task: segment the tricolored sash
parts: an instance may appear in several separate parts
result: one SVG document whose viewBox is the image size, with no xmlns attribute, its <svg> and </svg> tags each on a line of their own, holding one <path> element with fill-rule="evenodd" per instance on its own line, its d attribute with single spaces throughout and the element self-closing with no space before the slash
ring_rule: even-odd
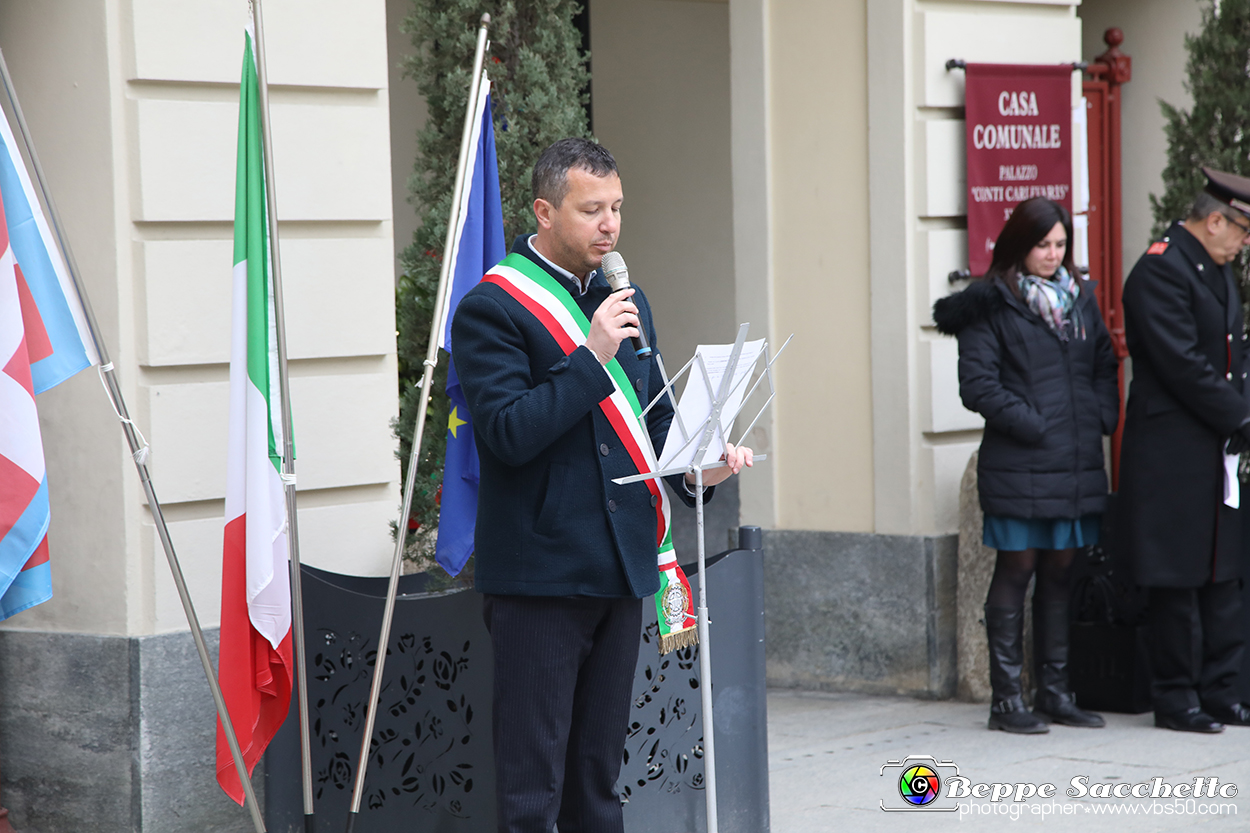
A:
<svg viewBox="0 0 1250 833">
<path fill-rule="evenodd" d="M 576 304 L 568 290 L 547 272 L 522 255 L 513 252 L 484 276 L 483 281 L 499 286 L 531 313 L 550 334 L 564 353 L 569 355 L 585 342 L 590 328 L 589 320 Z M 669 501 L 659 480 L 643 481 L 655 499 L 658 561 L 661 587 L 655 598 L 660 635 L 659 648 L 661 654 L 698 642 L 689 584 L 677 561 L 671 537 Z M 657 471 L 656 455 L 641 415 L 640 403 L 620 363 L 613 357 L 604 368 L 613 384 L 614 391 L 598 404 L 640 474 Z"/>
</svg>

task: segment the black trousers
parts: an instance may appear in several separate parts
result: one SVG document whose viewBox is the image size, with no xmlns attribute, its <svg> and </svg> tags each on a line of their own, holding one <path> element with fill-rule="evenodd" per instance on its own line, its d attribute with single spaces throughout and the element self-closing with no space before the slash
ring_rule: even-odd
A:
<svg viewBox="0 0 1250 833">
<path fill-rule="evenodd" d="M 1149 615 L 1151 646 L 1152 696 L 1155 712 L 1168 713 L 1182 711 L 1194 707 L 1227 707 L 1241 700 L 1238 677 L 1242 664 L 1245 636 L 1242 630 L 1240 579 L 1206 584 L 1198 588 L 1167 588 L 1153 587 L 1149 589 Z"/>
<path fill-rule="evenodd" d="M 560 833 L 624 833 L 622 806 L 615 787 L 621 766 L 640 640 L 642 600 L 575 597 L 484 596 L 484 622 L 491 635 L 494 660 L 493 725 L 498 833 L 549 833 L 557 822 Z"/>
</svg>

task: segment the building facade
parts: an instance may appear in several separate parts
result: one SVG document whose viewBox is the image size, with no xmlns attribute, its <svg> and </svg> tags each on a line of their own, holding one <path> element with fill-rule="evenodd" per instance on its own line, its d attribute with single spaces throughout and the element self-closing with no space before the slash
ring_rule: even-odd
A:
<svg viewBox="0 0 1250 833">
<path fill-rule="evenodd" d="M 746 522 L 767 529 L 770 683 L 949 696 L 954 690 L 954 599 L 959 480 L 979 439 L 980 420 L 958 403 L 954 342 L 936 336 L 928 314 L 950 271 L 966 266 L 962 73 L 945 70 L 946 60 L 1056 64 L 1094 58 L 1108 25 L 1123 28 L 1136 73 L 1124 92 L 1124 263 L 1141 252 L 1150 223 L 1145 195 L 1160 192 L 1164 145 L 1157 97 L 1185 107 L 1183 34 L 1199 25 L 1197 1 L 1066 0 L 590 0 L 594 133 L 619 159 L 626 198 L 621 250 L 652 302 L 669 367 L 679 367 L 699 343 L 730 341 L 741 321 L 776 345 L 796 335 L 778 370 L 777 400 L 747 442 L 770 457 L 719 498 L 713 552 L 727 529 Z M 185 0 L 0 0 L 0 40 L 135 419 L 153 445 L 152 474 L 203 626 L 217 625 L 225 464 L 230 269 L 238 82 L 246 4 Z M 248 830 L 247 818 L 217 791 L 211 770 L 213 708 L 125 442 L 96 379 L 88 372 L 39 397 L 52 497 L 53 600 L 0 625 L 0 797 L 21 830 Z M 390 422 L 397 412 L 393 259 L 416 225 L 406 188 L 425 105 L 396 67 L 409 46 L 399 27 L 407 0 L 266 0 L 277 191 L 287 302 L 303 560 L 336 572 L 375 576 L 388 571 L 400 485 Z"/>
<path fill-rule="evenodd" d="M 201 622 L 213 637 L 219 620 L 238 94 L 247 3 L 67 0 L 33 3 L 0 2 L 0 41 L 131 411 L 152 446 L 151 473 Z M 245 829 L 249 821 L 217 789 L 212 764 L 214 712 L 184 614 L 125 442 L 93 369 L 38 397 L 52 503 L 53 600 L 6 621 L 0 640 L 0 753 L 4 801 L 22 831 Z M 284 268 L 303 560 L 329 570 L 373 574 L 388 570 L 392 546 L 388 525 L 398 513 L 398 469 L 389 422 L 397 413 L 386 9 L 382 2 L 341 3 L 267 2 L 276 186 Z"/>
</svg>

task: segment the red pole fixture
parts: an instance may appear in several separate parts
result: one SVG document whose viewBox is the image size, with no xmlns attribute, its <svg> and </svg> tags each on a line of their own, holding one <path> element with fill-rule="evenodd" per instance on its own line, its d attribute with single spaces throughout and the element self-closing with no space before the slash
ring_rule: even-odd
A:
<svg viewBox="0 0 1250 833">
<path fill-rule="evenodd" d="M 1119 383 L 1122 404 L 1125 398 L 1123 360 L 1128 354 L 1125 338 L 1122 298 L 1123 273 L 1122 258 L 1121 129 L 1121 85 L 1131 80 L 1131 57 L 1120 52 L 1119 47 L 1124 39 L 1123 32 L 1114 26 L 1103 34 L 1108 50 L 1089 63 L 1083 85 L 1083 93 L 1087 103 L 1090 189 L 1089 224 L 1090 276 L 1098 280 L 1097 298 L 1117 356 L 1120 360 Z M 1123 425 L 1122 419 L 1111 441 L 1112 489 L 1117 489 Z"/>
<path fill-rule="evenodd" d="M 0 833 L 17 833 L 8 820 L 8 810 L 2 806 L 0 806 Z"/>
</svg>

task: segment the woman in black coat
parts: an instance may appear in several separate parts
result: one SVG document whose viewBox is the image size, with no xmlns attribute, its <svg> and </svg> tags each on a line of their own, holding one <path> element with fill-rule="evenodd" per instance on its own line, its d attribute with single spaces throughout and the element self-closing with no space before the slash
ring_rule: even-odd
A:
<svg viewBox="0 0 1250 833">
<path fill-rule="evenodd" d="M 1068 244 L 1072 236 L 1071 217 L 1063 207 L 1042 197 L 1020 203 L 998 237 L 988 273 L 963 291 L 937 301 L 933 316 L 941 333 L 958 336 L 960 395 L 965 406 L 986 418 L 978 465 L 979 498 L 984 513 L 983 542 L 999 551 L 985 607 L 993 696 L 989 728 L 1018 733 L 1046 733 L 1048 721 L 1094 728 L 1105 724 L 1100 716 L 1077 708 L 1067 680 L 1069 572 L 1076 548 L 1096 543 L 1108 486 L 1104 467 L 1103 436 L 1114 432 L 1120 414 L 1116 359 L 1089 282 L 1076 274 Z M 1033 602 L 1037 691 L 1032 714 L 1025 707 L 1021 692 L 1023 601 L 1027 585 L 1036 572 Z"/>
</svg>

